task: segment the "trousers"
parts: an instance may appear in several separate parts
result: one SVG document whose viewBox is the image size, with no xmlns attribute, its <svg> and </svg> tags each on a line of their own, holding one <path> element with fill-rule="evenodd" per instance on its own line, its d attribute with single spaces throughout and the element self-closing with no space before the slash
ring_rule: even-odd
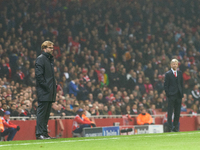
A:
<svg viewBox="0 0 200 150">
<path fill-rule="evenodd" d="M 5 129 L 4 132 L 1 133 L 1 136 L 5 136 L 8 135 L 7 141 L 12 141 L 17 131 L 17 129 L 13 128 L 7 128 L 9 129 Z"/>
<path fill-rule="evenodd" d="M 38 100 L 37 116 L 37 120 L 36 133 L 36 137 L 41 136 L 39 135 L 44 135 L 48 134 L 47 127 L 48 122 L 50 115 L 51 108 L 52 104 L 52 102 L 47 101 L 43 102 L 39 102 Z"/>
</svg>

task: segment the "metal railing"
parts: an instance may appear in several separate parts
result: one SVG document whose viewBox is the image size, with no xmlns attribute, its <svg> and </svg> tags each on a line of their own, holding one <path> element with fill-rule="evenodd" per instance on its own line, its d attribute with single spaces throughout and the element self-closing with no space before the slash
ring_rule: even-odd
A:
<svg viewBox="0 0 200 150">
<path fill-rule="evenodd" d="M 107 118 L 122 118 L 122 115 L 100 115 L 96 116 L 87 117 L 90 118 L 100 119 Z M 33 117 L 10 117 L 10 120 L 25 120 L 23 121 L 28 120 L 36 120 L 37 117 L 35 116 Z M 50 116 L 50 119 L 72 119 L 76 116 Z M 180 117 L 185 117 L 185 116 L 189 117 L 193 117 L 195 115 L 189 114 L 180 114 Z M 152 115 L 153 118 L 162 117 L 166 116 L 164 114 L 160 114 L 158 115 Z M 139 115 L 129 115 L 132 117 L 136 117 Z M 196 115 L 199 116 L 200 116 L 200 114 Z"/>
</svg>

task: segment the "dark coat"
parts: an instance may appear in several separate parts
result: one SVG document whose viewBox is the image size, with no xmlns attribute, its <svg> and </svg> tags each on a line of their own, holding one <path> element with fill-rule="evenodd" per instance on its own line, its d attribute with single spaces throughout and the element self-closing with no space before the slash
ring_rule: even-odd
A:
<svg viewBox="0 0 200 150">
<path fill-rule="evenodd" d="M 36 85 L 38 101 L 47 101 L 54 102 L 56 98 L 56 85 L 54 73 L 53 62 L 53 57 L 51 54 L 43 52 L 42 54 L 37 57 L 35 65 L 35 69 Z"/>
<path fill-rule="evenodd" d="M 127 83 L 127 88 L 131 90 L 132 92 L 134 90 L 137 83 L 137 79 L 135 79 L 131 77 L 130 77 Z"/>
<path fill-rule="evenodd" d="M 165 77 L 164 87 L 166 95 L 167 95 L 167 97 L 174 95 L 179 91 L 181 95 L 182 98 L 183 96 L 183 78 L 182 73 L 181 71 L 177 71 L 177 80 L 172 71 L 173 70 L 168 70 L 170 71 L 166 72 Z"/>
<path fill-rule="evenodd" d="M 118 88 L 119 84 L 119 77 L 118 73 L 110 73 L 109 76 L 109 85 L 111 88 L 111 89 L 115 86 L 117 86 Z"/>
</svg>

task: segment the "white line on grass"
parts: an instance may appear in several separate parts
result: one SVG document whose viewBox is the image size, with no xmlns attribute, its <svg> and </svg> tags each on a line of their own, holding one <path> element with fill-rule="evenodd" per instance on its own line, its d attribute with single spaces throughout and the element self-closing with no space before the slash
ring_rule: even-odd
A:
<svg viewBox="0 0 200 150">
<path fill-rule="evenodd" d="M 120 137 L 103 138 L 101 139 L 89 139 L 75 140 L 71 140 L 59 141 L 43 142 L 29 143 L 13 144 L 6 144 L 0 145 L 0 147 L 13 146 L 17 146 L 21 145 L 19 146 L 26 145 L 32 145 L 45 144 L 49 144 L 61 142 L 68 142 L 66 143 L 70 142 L 68 143 L 73 142 L 82 142 L 93 141 L 108 140 L 117 140 L 123 138 L 131 138 L 129 137 L 120 136 Z M 139 136 L 135 136 L 136 138 L 145 137 L 151 137 L 166 136 L 173 136 L 180 135 L 195 134 L 199 134 L 200 132 L 196 132 L 192 133 L 188 133 L 172 134 L 167 134 L 155 135 Z M 132 135 L 131 137 L 133 137 Z"/>
</svg>

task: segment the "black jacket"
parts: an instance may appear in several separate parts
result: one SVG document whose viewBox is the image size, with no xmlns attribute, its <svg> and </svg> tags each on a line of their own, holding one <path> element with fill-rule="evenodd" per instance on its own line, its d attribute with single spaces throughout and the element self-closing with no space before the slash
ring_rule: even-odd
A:
<svg viewBox="0 0 200 150">
<path fill-rule="evenodd" d="M 37 57 L 35 65 L 35 69 L 36 85 L 38 101 L 50 101 L 54 102 L 56 98 L 56 85 L 54 73 L 53 62 L 53 57 L 51 54 L 43 52 L 42 54 Z"/>
<path fill-rule="evenodd" d="M 183 96 L 183 78 L 182 73 L 181 71 L 177 71 L 177 77 L 175 77 L 172 71 L 173 70 L 168 70 L 170 71 L 166 72 L 165 77 L 164 87 L 166 94 L 167 97 L 174 95 L 179 91 L 181 95 L 182 98 Z"/>
<path fill-rule="evenodd" d="M 137 79 L 135 79 L 131 77 L 130 77 L 127 83 L 127 88 L 131 90 L 132 92 L 134 90 L 137 83 Z"/>
</svg>

